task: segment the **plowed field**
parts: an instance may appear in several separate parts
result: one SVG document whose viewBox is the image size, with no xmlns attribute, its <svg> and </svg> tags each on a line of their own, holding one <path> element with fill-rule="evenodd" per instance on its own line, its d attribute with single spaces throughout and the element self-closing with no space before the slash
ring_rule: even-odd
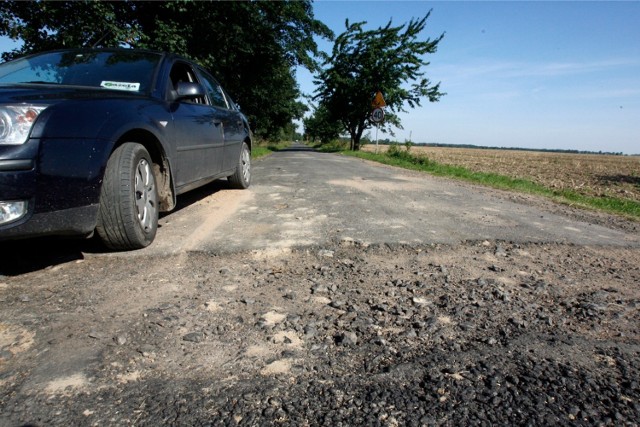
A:
<svg viewBox="0 0 640 427">
<path fill-rule="evenodd" d="M 640 201 L 640 156 L 626 156 L 558 153 L 488 149 L 479 149 L 412 146 L 410 152 L 416 155 L 423 155 L 438 163 L 461 166 L 473 171 L 495 173 L 516 178 L 527 179 L 553 189 L 566 189 L 593 196 L 609 196 Z M 363 147 L 367 151 L 375 151 L 375 144 Z M 380 145 L 378 149 L 382 152 L 389 147 Z"/>
</svg>

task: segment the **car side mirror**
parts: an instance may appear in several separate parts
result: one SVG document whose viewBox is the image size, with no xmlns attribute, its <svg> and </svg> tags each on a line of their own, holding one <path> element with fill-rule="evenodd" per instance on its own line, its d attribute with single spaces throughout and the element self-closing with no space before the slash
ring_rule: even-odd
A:
<svg viewBox="0 0 640 427">
<path fill-rule="evenodd" d="M 192 82 L 178 82 L 176 87 L 177 99 L 193 99 L 205 96 L 205 89 L 201 84 Z"/>
</svg>

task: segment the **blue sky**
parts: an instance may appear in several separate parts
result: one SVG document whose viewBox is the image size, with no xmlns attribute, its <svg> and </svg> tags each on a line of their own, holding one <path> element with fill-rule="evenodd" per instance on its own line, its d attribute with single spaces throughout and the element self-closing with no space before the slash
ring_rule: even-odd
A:
<svg viewBox="0 0 640 427">
<path fill-rule="evenodd" d="M 401 115 L 404 129 L 395 131 L 397 141 L 430 142 L 506 147 L 564 149 L 640 153 L 640 2 L 508 1 L 499 2 L 477 1 L 341 1 L 315 0 L 314 15 L 338 34 L 343 32 L 346 17 L 352 22 L 367 21 L 367 30 L 383 26 L 392 18 L 394 24 L 402 24 L 433 10 L 423 34 L 432 38 L 446 32 L 436 53 L 428 56 L 427 77 L 433 82 L 441 82 L 441 91 L 448 93 L 437 103 L 423 102 L 422 106 Z M 299 69 L 297 75 L 301 90 L 307 94 L 314 91 L 311 74 Z M 330 52 L 333 43 L 318 41 L 322 50 Z M 379 139 L 388 137 L 379 132 Z"/>
<path fill-rule="evenodd" d="M 368 22 L 365 28 L 372 29 L 385 25 L 391 18 L 394 24 L 406 23 L 412 18 L 420 18 L 432 10 L 423 35 L 433 38 L 446 33 L 436 53 L 428 56 L 427 77 L 433 82 L 441 82 L 441 91 L 448 93 L 437 103 L 423 102 L 422 106 L 401 115 L 404 129 L 395 130 L 396 141 L 431 142 L 506 147 L 565 149 L 618 152 L 640 154 L 640 1 L 492 1 L 374 1 L 316 0 L 313 4 L 315 17 L 325 23 L 337 34 L 343 32 L 345 20 Z M 312 77 L 306 70 L 298 69 L 297 75 L 301 90 L 308 95 L 314 91 Z M 13 43 L 0 37 L 0 51 L 11 50 Z M 330 53 L 332 43 L 318 39 L 320 49 Z M 381 132 L 379 139 L 389 137 Z"/>
</svg>

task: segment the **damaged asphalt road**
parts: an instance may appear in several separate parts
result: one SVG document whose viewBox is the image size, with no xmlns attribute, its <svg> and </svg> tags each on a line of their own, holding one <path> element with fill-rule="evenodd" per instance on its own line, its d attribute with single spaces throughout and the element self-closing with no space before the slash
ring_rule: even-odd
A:
<svg viewBox="0 0 640 427">
<path fill-rule="evenodd" d="M 234 192 L 216 186 L 187 200 L 179 211 L 163 218 L 156 246 L 129 254 L 103 254 L 89 242 L 62 242 L 57 249 L 37 248 L 39 262 L 29 262 L 29 245 L 23 241 L 10 249 L 3 242 L 0 293 L 0 426 L 100 425 L 387 425 L 637 425 L 640 418 L 640 309 L 640 253 L 637 229 L 614 218 L 579 213 L 531 199 L 512 201 L 515 197 L 331 155 L 290 150 L 257 162 L 255 185 L 247 192 Z M 462 198 L 465 208 L 445 215 Z M 296 167 L 310 170 L 303 179 Z M 317 167 L 330 175 L 323 181 Z"/>
</svg>

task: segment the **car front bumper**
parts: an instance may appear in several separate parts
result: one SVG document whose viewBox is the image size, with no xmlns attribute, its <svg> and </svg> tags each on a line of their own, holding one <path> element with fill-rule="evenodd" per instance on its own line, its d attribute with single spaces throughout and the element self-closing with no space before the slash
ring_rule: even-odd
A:
<svg viewBox="0 0 640 427">
<path fill-rule="evenodd" d="M 48 140 L 31 140 L 23 146 L 0 146 L 0 202 L 6 210 L 14 209 L 11 213 L 19 212 L 20 205 L 24 202 L 25 210 L 23 215 L 8 222 L 0 223 L 0 240 L 51 235 L 90 235 L 95 227 L 98 213 L 100 187 L 104 171 L 105 143 L 83 139 L 50 139 Z"/>
<path fill-rule="evenodd" d="M 43 213 L 37 213 L 33 214 L 29 213 L 23 218 L 0 227 L 0 240 L 7 240 L 40 236 L 54 235 L 59 236 L 90 236 L 95 228 L 99 205 L 94 205 L 87 206 Z"/>
</svg>

